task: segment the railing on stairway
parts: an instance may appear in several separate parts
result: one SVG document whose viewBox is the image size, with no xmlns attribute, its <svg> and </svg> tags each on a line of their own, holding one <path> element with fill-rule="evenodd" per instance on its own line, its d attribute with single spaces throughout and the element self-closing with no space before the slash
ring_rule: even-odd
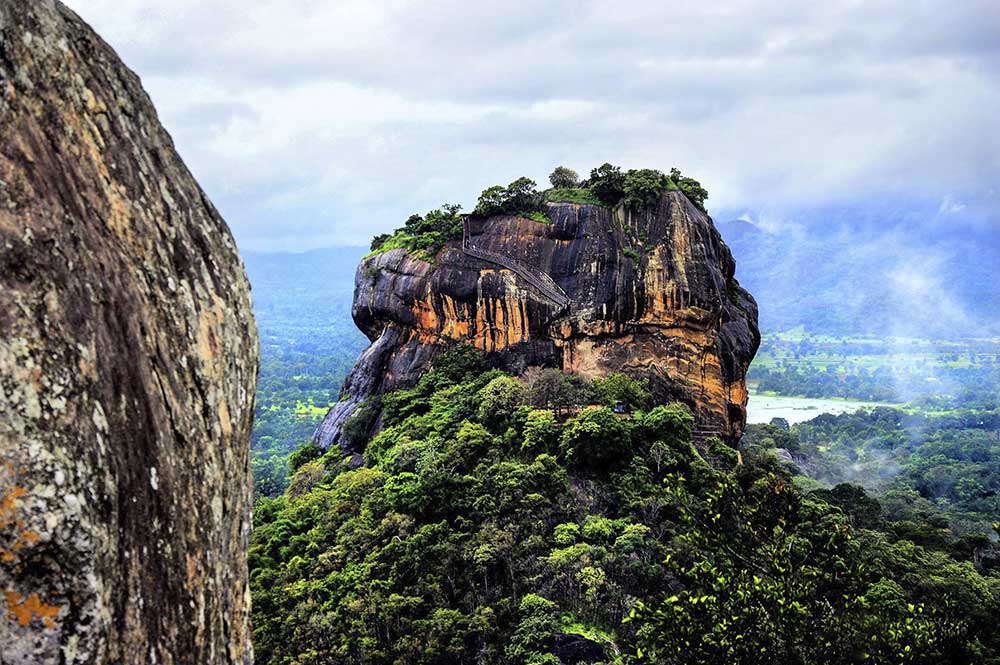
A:
<svg viewBox="0 0 1000 665">
<path fill-rule="evenodd" d="M 468 224 L 468 220 L 463 220 L 463 232 L 462 251 L 467 254 L 476 258 L 499 265 L 515 273 L 535 288 L 544 296 L 558 305 L 563 309 L 570 305 L 571 300 L 549 275 L 533 269 L 508 256 L 476 248 L 471 243 L 471 235 Z"/>
</svg>

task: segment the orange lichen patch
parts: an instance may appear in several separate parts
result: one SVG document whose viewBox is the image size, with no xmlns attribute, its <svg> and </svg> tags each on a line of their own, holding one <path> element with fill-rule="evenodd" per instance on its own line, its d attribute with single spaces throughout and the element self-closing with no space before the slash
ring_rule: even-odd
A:
<svg viewBox="0 0 1000 665">
<path fill-rule="evenodd" d="M 37 532 L 25 528 L 24 521 L 16 517 L 18 499 L 29 493 L 26 488 L 14 485 L 0 499 L 0 531 L 7 531 L 11 534 L 6 539 L 14 542 L 7 547 L 0 549 L 0 562 L 7 564 L 15 563 L 18 559 L 18 552 L 33 545 L 42 538 Z"/>
<path fill-rule="evenodd" d="M 27 627 L 36 616 L 48 628 L 55 628 L 57 619 L 61 611 L 61 607 L 44 604 L 37 593 L 25 597 L 15 591 L 5 591 L 6 599 L 10 618 L 17 620 L 22 627 Z"/>
<path fill-rule="evenodd" d="M 745 384 L 741 382 L 737 382 L 735 383 L 729 384 L 729 401 L 736 404 L 746 405 L 748 400 L 748 392 Z"/>
<path fill-rule="evenodd" d="M 13 486 L 0 500 L 0 529 L 9 527 L 10 525 L 21 526 L 20 521 L 15 519 L 16 503 L 18 499 L 29 492 L 26 488 L 18 486 Z"/>
</svg>

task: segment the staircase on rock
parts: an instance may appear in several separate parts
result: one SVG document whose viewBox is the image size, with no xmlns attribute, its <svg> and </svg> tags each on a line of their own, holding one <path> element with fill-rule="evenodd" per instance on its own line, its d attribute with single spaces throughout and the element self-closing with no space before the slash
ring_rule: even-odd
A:
<svg viewBox="0 0 1000 665">
<path fill-rule="evenodd" d="M 469 229 L 468 220 L 463 220 L 463 232 L 462 251 L 469 256 L 498 265 L 513 272 L 532 286 L 544 296 L 559 306 L 560 310 L 568 308 L 571 302 L 570 298 L 565 293 L 548 274 L 535 270 L 508 256 L 476 248 L 471 244 L 471 233 Z"/>
</svg>

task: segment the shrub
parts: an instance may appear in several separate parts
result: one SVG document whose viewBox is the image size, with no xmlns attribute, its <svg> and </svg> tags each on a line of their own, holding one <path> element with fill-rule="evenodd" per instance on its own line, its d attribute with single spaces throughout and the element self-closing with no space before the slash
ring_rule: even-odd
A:
<svg viewBox="0 0 1000 665">
<path fill-rule="evenodd" d="M 596 197 L 608 206 L 615 206 L 624 197 L 624 187 L 625 177 L 620 168 L 607 163 L 591 171 L 589 182 L 589 187 Z"/>
<path fill-rule="evenodd" d="M 508 376 L 499 376 L 487 384 L 478 394 L 479 403 L 478 416 L 483 423 L 495 427 L 505 424 L 518 407 L 523 403 L 525 396 L 524 386 L 516 379 Z"/>
<path fill-rule="evenodd" d="M 573 170 L 563 166 L 559 166 L 549 175 L 549 180 L 553 188 L 572 188 L 577 186 L 578 182 L 578 174 Z"/>
<path fill-rule="evenodd" d="M 624 204 L 632 210 L 643 210 L 654 206 L 661 196 L 669 187 L 669 179 L 660 171 L 653 169 L 639 169 L 629 171 L 625 176 L 623 182 L 623 188 Z"/>
<path fill-rule="evenodd" d="M 381 411 L 381 399 L 377 396 L 370 396 L 358 406 L 344 424 L 341 431 L 344 440 L 348 448 L 358 450 L 362 449 L 369 431 Z"/>
<path fill-rule="evenodd" d="M 315 459 L 311 461 L 303 463 L 295 472 L 286 491 L 287 495 L 291 497 L 301 496 L 307 493 L 323 480 L 326 475 L 326 469 L 321 460 Z"/>
<path fill-rule="evenodd" d="M 526 177 L 521 177 L 509 184 L 506 188 L 496 185 L 483 190 L 472 214 L 478 217 L 487 217 L 495 215 L 519 213 L 544 210 L 543 198 L 538 192 L 534 181 Z"/>
<path fill-rule="evenodd" d="M 393 249 L 402 248 L 428 258 L 434 256 L 447 241 L 462 238 L 462 219 L 459 213 L 461 206 L 454 204 L 444 204 L 439 209 L 430 211 L 424 216 L 416 214 L 410 216 L 402 227 L 395 230 L 393 234 L 381 234 L 372 239 L 371 254 L 385 252 Z"/>
<path fill-rule="evenodd" d="M 288 465 L 291 473 L 295 473 L 299 468 L 308 463 L 318 459 L 325 453 L 324 449 L 312 442 L 308 442 L 291 453 L 288 458 Z"/>
<path fill-rule="evenodd" d="M 675 167 L 671 169 L 670 178 L 676 185 L 692 202 L 697 207 L 701 210 L 705 211 L 704 201 L 709 197 L 708 193 L 697 180 L 683 175 L 680 170 Z"/>
<path fill-rule="evenodd" d="M 518 213 L 522 216 L 537 222 L 547 224 L 551 224 L 552 222 L 551 218 L 544 212 L 539 210 L 533 211 L 521 211 Z"/>
<path fill-rule="evenodd" d="M 384 234 L 379 234 L 373 237 L 370 246 L 370 252 L 376 252 L 391 238 L 393 234 L 387 233 L 382 233 Z"/>
<path fill-rule="evenodd" d="M 576 417 L 568 421 L 564 430 L 561 442 L 561 451 L 570 465 L 580 468 L 606 469 L 617 465 L 627 457 L 630 450 L 630 428 L 624 420 L 619 420 L 611 410 L 605 407 L 585 409 Z"/>
<path fill-rule="evenodd" d="M 648 407 L 652 399 L 648 387 L 648 379 L 638 379 L 623 373 L 613 373 L 601 378 L 595 379 L 591 385 L 595 401 L 605 406 L 612 407 L 618 402 L 624 402 L 630 409 L 644 409 Z"/>
</svg>

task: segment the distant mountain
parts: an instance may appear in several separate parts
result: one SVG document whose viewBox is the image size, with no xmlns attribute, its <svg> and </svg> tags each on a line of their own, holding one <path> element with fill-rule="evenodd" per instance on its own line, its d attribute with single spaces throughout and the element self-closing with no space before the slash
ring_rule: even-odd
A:
<svg viewBox="0 0 1000 665">
<path fill-rule="evenodd" d="M 715 223 L 737 260 L 737 279 L 759 301 L 761 332 L 773 332 L 801 327 L 810 332 L 822 334 L 869 334 L 923 337 L 980 337 L 1000 334 L 1000 287 L 1000 232 L 985 228 L 950 228 L 943 231 L 916 224 L 911 227 L 895 224 L 881 228 L 865 219 L 850 227 L 841 220 L 826 227 L 816 223 L 773 233 L 745 220 Z"/>
<path fill-rule="evenodd" d="M 737 260 L 737 279 L 759 302 L 761 331 L 772 332 L 800 327 L 815 334 L 859 334 L 952 337 L 1000 336 L 1000 232 L 986 225 L 933 228 L 910 219 L 872 213 L 867 217 L 839 212 L 815 211 L 808 224 L 776 232 L 739 218 L 715 223 Z M 263 341 L 277 328 L 286 332 L 297 327 L 298 344 L 308 344 L 310 324 L 332 325 L 339 316 L 338 339 L 346 334 L 357 351 L 367 342 L 350 320 L 354 272 L 368 248 L 340 247 L 301 253 L 244 253 Z"/>
</svg>

